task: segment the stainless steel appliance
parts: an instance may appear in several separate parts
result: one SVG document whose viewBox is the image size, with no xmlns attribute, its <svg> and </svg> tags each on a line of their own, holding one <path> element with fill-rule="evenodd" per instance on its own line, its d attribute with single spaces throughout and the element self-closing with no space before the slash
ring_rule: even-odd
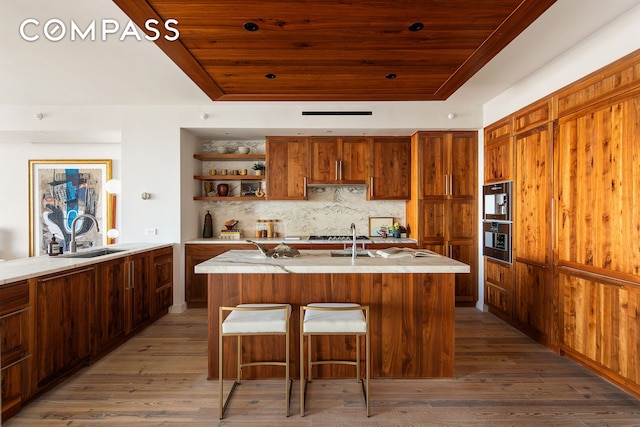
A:
<svg viewBox="0 0 640 427">
<path fill-rule="evenodd" d="M 507 181 L 503 182 L 483 185 L 483 255 L 491 258 L 509 263 L 512 261 L 512 221 L 512 181 Z"/>
<path fill-rule="evenodd" d="M 484 243 L 483 250 L 483 255 L 495 259 L 509 263 L 512 261 L 511 240 L 511 222 L 483 221 L 483 239 Z"/>
<path fill-rule="evenodd" d="M 493 221 L 497 220 L 502 221 L 511 221 L 511 203 L 512 181 L 507 181 L 505 182 L 483 185 L 483 194 L 484 198 L 483 205 L 484 209 L 483 220 L 489 220 Z"/>
</svg>

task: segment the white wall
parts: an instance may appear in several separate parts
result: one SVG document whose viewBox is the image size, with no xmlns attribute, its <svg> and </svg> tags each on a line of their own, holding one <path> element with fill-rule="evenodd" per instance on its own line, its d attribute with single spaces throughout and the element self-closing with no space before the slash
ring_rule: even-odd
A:
<svg viewBox="0 0 640 427">
<path fill-rule="evenodd" d="M 536 101 L 640 48 L 640 5 L 590 36 L 560 56 L 485 104 L 483 108 L 483 126 L 487 126 Z"/>
<path fill-rule="evenodd" d="M 29 257 L 29 176 L 28 161 L 44 159 L 112 159 L 112 175 L 116 178 L 119 174 L 121 153 L 119 144 L 96 144 L 92 143 L 82 144 L 43 143 L 37 144 L 32 143 L 4 141 L 0 143 L 0 174 L 2 185 L 2 209 L 0 209 L 0 259 L 11 259 Z"/>
</svg>

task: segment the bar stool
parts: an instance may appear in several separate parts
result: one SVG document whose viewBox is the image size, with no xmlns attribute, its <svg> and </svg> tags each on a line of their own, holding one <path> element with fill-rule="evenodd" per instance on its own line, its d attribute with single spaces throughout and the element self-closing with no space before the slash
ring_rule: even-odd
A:
<svg viewBox="0 0 640 427">
<path fill-rule="evenodd" d="M 219 307 L 219 318 L 219 418 L 222 419 L 230 398 L 234 391 L 236 386 L 241 383 L 241 372 L 244 367 L 255 366 L 285 366 L 286 391 L 286 416 L 289 417 L 289 405 L 292 381 L 290 377 L 290 341 L 289 336 L 290 330 L 289 323 L 292 307 L 288 304 L 241 304 L 235 307 Z M 254 361 L 242 362 L 242 347 L 241 342 L 243 336 L 256 336 L 259 335 L 284 335 L 286 340 L 285 349 L 285 361 Z M 237 376 L 227 398 L 223 400 L 223 340 L 224 336 L 237 336 Z M 230 312 L 225 320 L 223 316 L 226 311 Z"/>
<path fill-rule="evenodd" d="M 356 367 L 356 380 L 362 383 L 363 392 L 366 405 L 366 415 L 370 416 L 369 384 L 370 380 L 370 347 L 369 324 L 369 307 L 351 303 L 314 303 L 300 307 L 300 395 L 301 417 L 305 414 L 305 406 L 306 382 L 305 378 L 304 337 L 307 336 L 308 370 L 308 382 L 312 381 L 312 366 L 323 364 L 334 364 L 351 365 Z M 312 339 L 313 335 L 354 335 L 356 339 L 356 360 L 320 360 L 314 361 L 312 355 Z M 360 339 L 365 336 L 365 378 L 363 383 L 360 377 Z"/>
</svg>

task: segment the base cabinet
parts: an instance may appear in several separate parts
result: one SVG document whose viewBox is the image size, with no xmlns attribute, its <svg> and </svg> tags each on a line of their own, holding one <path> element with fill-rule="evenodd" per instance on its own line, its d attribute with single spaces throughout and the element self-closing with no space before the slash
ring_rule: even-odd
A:
<svg viewBox="0 0 640 427">
<path fill-rule="evenodd" d="M 95 292 L 95 268 L 91 267 L 38 278 L 36 284 L 35 346 L 37 350 L 35 354 L 35 379 L 37 388 L 42 389 L 54 383 L 68 373 L 88 363 L 92 350 L 92 323 Z"/>
<path fill-rule="evenodd" d="M 154 320 L 167 314 L 169 308 L 173 303 L 173 248 L 165 248 L 154 251 L 153 256 L 153 267 L 152 272 L 153 276 L 151 281 L 152 285 L 152 316 Z"/>
<path fill-rule="evenodd" d="M 27 281 L 22 281 L 2 286 L 0 290 L 0 342 L 2 347 L 1 358 L 0 384 L 2 408 L 2 420 L 5 420 L 20 410 L 23 402 L 29 395 L 28 370 L 32 360 L 32 352 L 29 339 L 32 329 L 31 314 L 32 316 L 29 285 Z"/>
<path fill-rule="evenodd" d="M 640 286 L 618 281 L 611 278 L 563 268 L 559 268 L 557 278 L 560 289 L 560 333 L 561 349 L 570 356 L 587 365 L 598 373 L 630 388 L 636 395 L 640 395 L 640 309 Z"/>
<path fill-rule="evenodd" d="M 152 251 L 148 251 L 13 283 L 0 285 L 0 340 L 2 360 L 1 383 L 3 421 L 20 411 L 24 402 L 49 389 L 76 371 L 103 356 L 165 313 L 172 300 L 173 274 L 173 248 L 169 247 Z"/>
</svg>

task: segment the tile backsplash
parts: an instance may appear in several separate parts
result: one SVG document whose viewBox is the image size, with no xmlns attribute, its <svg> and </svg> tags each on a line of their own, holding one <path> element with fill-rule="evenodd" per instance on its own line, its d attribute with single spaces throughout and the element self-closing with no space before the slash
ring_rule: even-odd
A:
<svg viewBox="0 0 640 427">
<path fill-rule="evenodd" d="M 256 219 L 279 219 L 279 232 L 285 236 L 291 236 L 316 234 L 321 235 L 350 234 L 350 224 L 355 223 L 358 235 L 368 235 L 369 217 L 390 217 L 404 225 L 406 216 L 406 201 L 366 201 L 368 187 L 364 185 L 340 186 L 309 186 L 307 201 L 232 201 L 200 202 L 200 212 L 199 225 L 201 231 L 205 213 L 209 210 L 213 217 L 214 237 L 224 226 L 225 221 L 232 219 L 239 220 L 238 228 L 243 230 L 246 238 L 253 237 Z M 238 146 L 250 147 L 252 153 L 265 153 L 265 141 L 242 141 L 208 141 L 203 143 L 203 153 L 215 153 L 218 146 L 225 146 L 230 153 L 235 153 Z M 201 174 L 206 175 L 211 168 L 239 169 L 243 168 L 250 169 L 254 162 L 213 162 L 203 161 Z M 240 182 L 229 180 L 231 196 L 239 194 Z"/>
</svg>

